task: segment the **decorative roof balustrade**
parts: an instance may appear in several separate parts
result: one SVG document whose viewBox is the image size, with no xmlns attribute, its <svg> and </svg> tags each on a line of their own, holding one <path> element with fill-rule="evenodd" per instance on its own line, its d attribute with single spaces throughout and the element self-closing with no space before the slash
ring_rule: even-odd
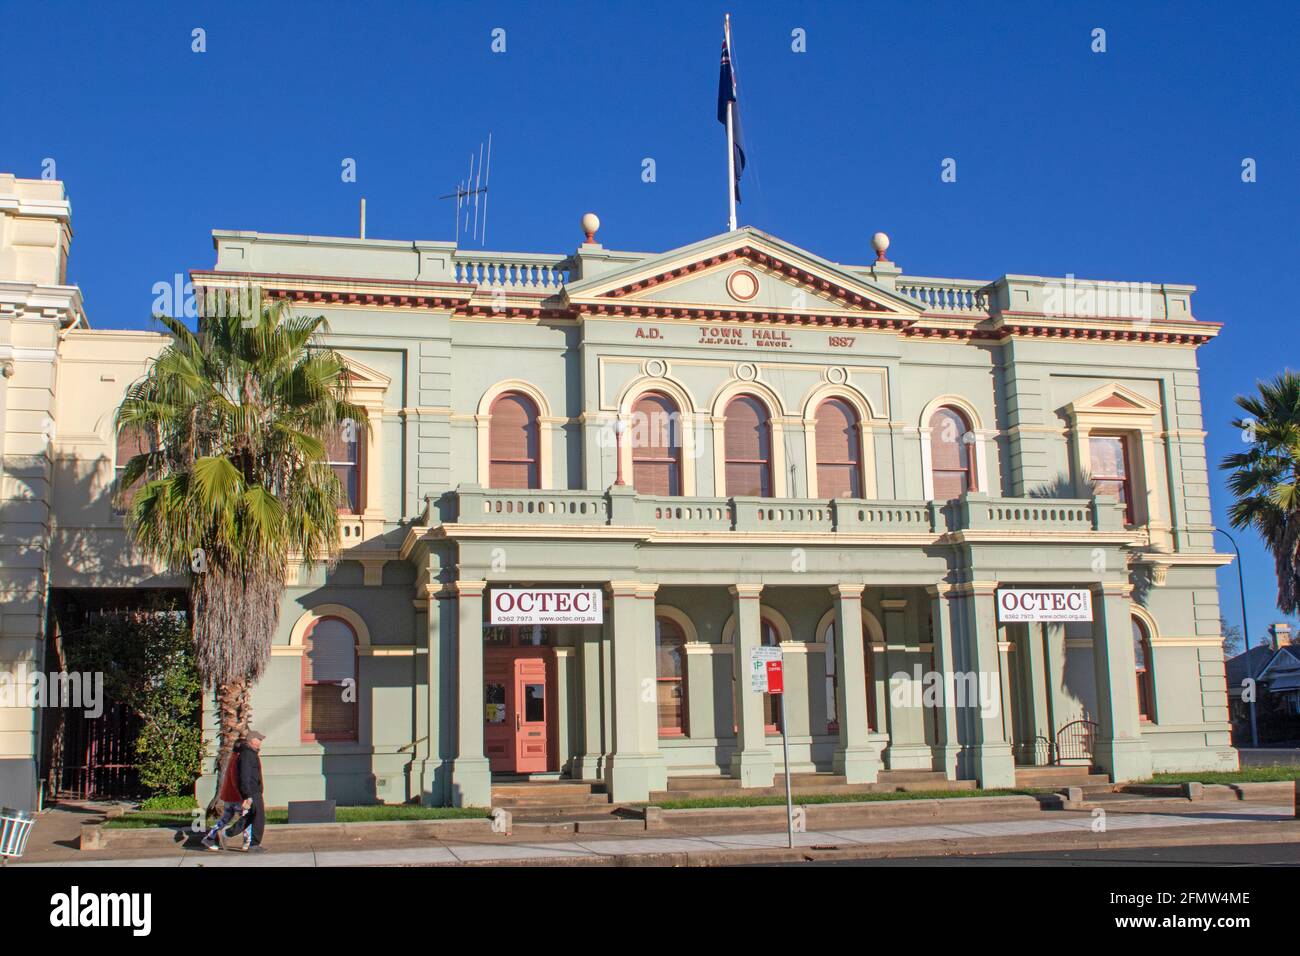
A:
<svg viewBox="0 0 1300 956">
<path fill-rule="evenodd" d="M 458 250 L 452 257 L 453 281 L 493 289 L 503 289 L 509 291 L 557 293 L 570 279 L 569 257 L 563 255 L 518 253 L 475 253 Z"/>
<path fill-rule="evenodd" d="M 896 291 L 920 302 L 927 312 L 957 315 L 972 315 L 987 316 L 990 312 L 991 303 L 987 283 L 976 280 L 946 279 L 922 277 L 899 276 L 896 283 Z"/>
<path fill-rule="evenodd" d="M 1006 534 L 1013 538 L 1028 533 L 1071 535 L 1093 532 L 1125 533 L 1123 506 L 1109 498 L 1075 499 L 997 498 L 973 493 L 951 502 L 838 499 L 683 497 L 638 495 L 630 486 L 615 487 L 603 492 L 572 490 L 495 490 L 465 484 L 447 496 L 456 502 L 446 525 L 496 525 L 517 528 L 616 528 L 644 530 L 651 534 L 702 533 L 891 535 Z M 437 509 L 429 508 L 424 518 L 434 525 Z"/>
</svg>

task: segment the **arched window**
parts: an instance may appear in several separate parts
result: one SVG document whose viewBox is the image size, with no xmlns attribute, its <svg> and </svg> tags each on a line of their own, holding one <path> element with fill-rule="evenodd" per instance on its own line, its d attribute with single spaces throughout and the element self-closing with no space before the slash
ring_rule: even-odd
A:
<svg viewBox="0 0 1300 956">
<path fill-rule="evenodd" d="M 358 737 L 357 641 L 355 632 L 347 622 L 337 617 L 322 617 L 313 622 L 303 641 L 301 735 L 303 742 L 326 741 L 356 741 Z"/>
<path fill-rule="evenodd" d="M 535 489 L 540 487 L 538 416 L 537 408 L 530 398 L 516 392 L 506 392 L 495 399 L 490 410 L 489 435 L 489 463 L 488 486 L 492 488 Z"/>
<path fill-rule="evenodd" d="M 763 698 L 764 719 L 765 729 L 768 734 L 780 734 L 782 726 L 782 695 L 776 695 L 764 693 Z M 761 621 L 761 642 L 764 647 L 777 647 L 780 643 L 779 633 L 775 625 L 764 617 Z"/>
<path fill-rule="evenodd" d="M 358 433 L 354 423 L 344 421 L 326 443 L 326 454 L 328 463 L 338 478 L 345 496 L 339 507 L 340 513 L 359 514 L 364 509 L 361 458 L 362 443 L 358 441 Z"/>
<path fill-rule="evenodd" d="M 1137 697 L 1139 718 L 1143 721 L 1155 721 L 1154 703 L 1154 684 L 1150 666 L 1151 656 L 1150 640 L 1146 627 L 1135 615 L 1132 619 L 1132 627 L 1137 688 Z"/>
<path fill-rule="evenodd" d="M 687 734 L 687 717 L 684 671 L 685 636 L 678 624 L 666 617 L 656 617 L 656 666 L 657 688 L 658 730 L 660 736 L 681 736 Z"/>
<path fill-rule="evenodd" d="M 640 494 L 676 496 L 681 495 L 681 430 L 679 409 L 671 399 L 661 393 L 649 392 L 640 396 L 633 405 L 631 426 L 628 431 L 628 438 L 631 442 L 633 469 L 633 487 Z"/>
<path fill-rule="evenodd" d="M 974 435 L 966 418 L 959 410 L 943 405 L 933 413 L 929 421 L 933 499 L 940 501 L 951 500 L 968 491 L 976 491 L 973 446 Z"/>
<path fill-rule="evenodd" d="M 772 493 L 771 452 L 771 432 L 769 416 L 766 406 L 756 398 L 748 395 L 734 397 L 726 406 L 724 430 L 725 460 L 725 484 L 727 496 L 747 496 L 770 497 Z"/>
<path fill-rule="evenodd" d="M 862 494 L 861 463 L 858 417 L 853 408 L 842 399 L 834 398 L 825 401 L 817 408 L 815 428 L 817 483 L 817 496 L 821 498 L 858 498 Z"/>
</svg>

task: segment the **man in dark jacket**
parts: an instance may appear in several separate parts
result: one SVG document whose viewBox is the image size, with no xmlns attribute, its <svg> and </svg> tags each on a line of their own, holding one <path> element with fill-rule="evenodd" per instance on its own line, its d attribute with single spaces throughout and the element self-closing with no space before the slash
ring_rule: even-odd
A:
<svg viewBox="0 0 1300 956">
<path fill-rule="evenodd" d="M 261 844 L 265 825 L 265 809 L 263 799 L 263 782 L 259 751 L 266 735 L 251 729 L 241 741 L 236 753 L 238 761 L 237 784 L 245 814 L 228 833 L 232 837 L 242 831 L 244 835 L 243 850 L 251 852 L 263 852 Z"/>
</svg>

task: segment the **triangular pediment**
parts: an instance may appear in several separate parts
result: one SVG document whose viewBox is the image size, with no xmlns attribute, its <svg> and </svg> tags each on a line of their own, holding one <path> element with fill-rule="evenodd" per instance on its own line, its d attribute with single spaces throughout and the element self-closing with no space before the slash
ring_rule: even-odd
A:
<svg viewBox="0 0 1300 956">
<path fill-rule="evenodd" d="M 736 311 L 774 315 L 864 315 L 891 321 L 916 319 L 923 309 L 917 302 L 886 289 L 821 258 L 750 227 L 745 227 L 566 286 L 565 295 L 571 305 L 598 304 L 603 306 Z"/>
<path fill-rule="evenodd" d="M 354 390 L 386 390 L 391 383 L 390 377 L 356 360 L 349 355 L 343 354 L 343 359 L 349 387 Z"/>
<path fill-rule="evenodd" d="M 1067 406 L 1067 411 L 1075 415 L 1083 413 L 1129 414 L 1145 416 L 1156 414 L 1161 410 L 1159 404 L 1131 389 L 1116 382 L 1112 382 L 1091 391 L 1076 399 Z"/>
</svg>

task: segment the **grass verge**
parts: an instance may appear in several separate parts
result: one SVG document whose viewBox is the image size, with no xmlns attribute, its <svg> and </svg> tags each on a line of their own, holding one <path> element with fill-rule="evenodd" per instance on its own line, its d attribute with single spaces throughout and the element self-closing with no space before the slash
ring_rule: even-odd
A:
<svg viewBox="0 0 1300 956">
<path fill-rule="evenodd" d="M 430 807 L 410 805 L 374 805 L 370 806 L 345 806 L 336 808 L 336 821 L 342 823 L 486 818 L 488 811 L 482 808 Z M 127 829 L 188 827 L 194 819 L 192 811 L 131 811 L 123 816 L 106 821 L 103 825 L 106 829 Z M 288 823 L 288 809 L 267 809 L 267 825 L 282 825 Z M 206 825 L 215 824 L 215 818 L 208 818 Z"/>
<path fill-rule="evenodd" d="M 1300 765 L 1276 765 L 1278 766 L 1244 768 L 1237 771 L 1222 771 L 1218 772 L 1202 771 L 1155 774 L 1148 783 L 1174 783 L 1197 782 L 1208 784 L 1223 784 L 1257 782 L 1272 782 L 1293 781 L 1300 778 Z"/>
</svg>

